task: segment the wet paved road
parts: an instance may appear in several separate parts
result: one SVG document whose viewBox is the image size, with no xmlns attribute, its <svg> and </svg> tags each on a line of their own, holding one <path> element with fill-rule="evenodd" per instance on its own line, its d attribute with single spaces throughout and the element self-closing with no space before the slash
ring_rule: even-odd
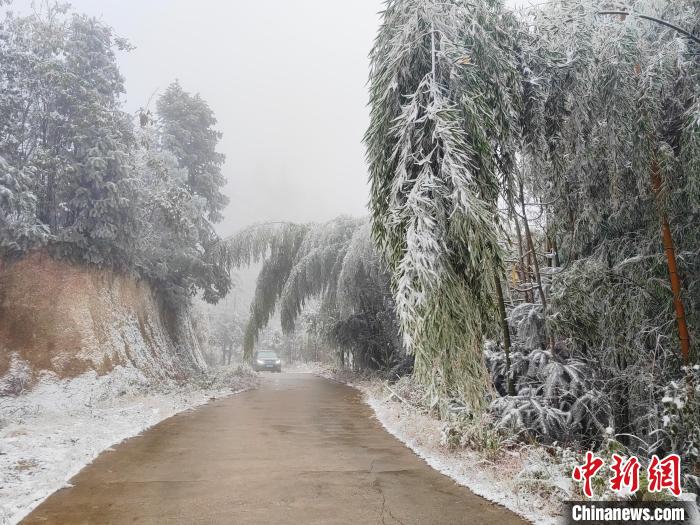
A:
<svg viewBox="0 0 700 525">
<path fill-rule="evenodd" d="M 105 453 L 71 480 L 73 487 L 56 492 L 23 521 L 27 524 L 304 524 L 443 524 L 506 525 L 523 523 L 517 516 L 475 495 L 432 469 L 381 427 L 356 390 L 306 374 L 267 375 L 260 389 L 213 402 L 200 409 L 177 415 Z"/>
</svg>

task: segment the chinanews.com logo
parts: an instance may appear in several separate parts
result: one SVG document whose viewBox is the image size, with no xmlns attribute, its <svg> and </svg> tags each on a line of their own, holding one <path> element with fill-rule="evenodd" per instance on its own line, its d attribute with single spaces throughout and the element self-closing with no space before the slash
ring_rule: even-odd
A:
<svg viewBox="0 0 700 525">
<path fill-rule="evenodd" d="M 613 524 L 659 524 L 679 525 L 683 524 L 694 525 L 699 524 L 697 511 L 691 502 L 645 502 L 619 501 L 613 502 L 601 501 L 589 502 L 567 502 L 566 524 L 606 525 Z"/>
<path fill-rule="evenodd" d="M 678 524 L 700 524 L 697 507 L 693 503 L 681 501 L 587 501 L 567 501 L 567 523 L 571 524 L 584 523 L 592 525 L 596 524 L 637 523 Z M 654 454 L 645 470 L 647 483 L 646 490 L 650 494 L 666 492 L 677 499 L 681 494 L 681 458 L 675 453 L 662 458 Z M 640 490 L 641 463 L 636 456 L 626 458 L 614 453 L 608 469 L 611 473 L 607 480 L 608 487 L 612 492 L 626 497 L 634 495 Z M 583 493 L 588 498 L 593 498 L 593 478 L 602 473 L 605 466 L 604 460 L 590 452 L 586 453 L 584 464 L 575 466 L 572 472 L 572 479 L 581 484 Z"/>
</svg>

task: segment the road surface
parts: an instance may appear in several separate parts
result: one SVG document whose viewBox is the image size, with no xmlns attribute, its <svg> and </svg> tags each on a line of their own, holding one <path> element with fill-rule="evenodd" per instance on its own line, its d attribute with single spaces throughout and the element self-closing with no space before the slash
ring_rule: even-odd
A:
<svg viewBox="0 0 700 525">
<path fill-rule="evenodd" d="M 434 470 L 381 427 L 355 389 L 307 374 L 266 375 L 261 388 L 223 399 L 165 420 L 140 436 L 128 440 L 100 456 L 71 480 L 73 486 L 56 492 L 24 520 L 25 524 L 266 524 L 442 524 L 507 525 L 524 523 L 514 514 L 475 495 Z"/>
</svg>

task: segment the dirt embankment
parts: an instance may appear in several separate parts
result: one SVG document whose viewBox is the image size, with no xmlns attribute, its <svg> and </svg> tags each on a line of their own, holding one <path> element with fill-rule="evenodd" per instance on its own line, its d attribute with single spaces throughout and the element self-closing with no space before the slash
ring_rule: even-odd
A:
<svg viewBox="0 0 700 525">
<path fill-rule="evenodd" d="M 51 371 L 63 378 L 76 376 L 92 369 L 103 375 L 117 365 L 133 365 L 149 375 L 160 377 L 178 377 L 193 369 L 205 367 L 189 316 L 182 313 L 175 313 L 163 305 L 148 284 L 109 271 L 57 261 L 44 254 L 36 253 L 20 261 L 0 266 L 0 378 L 16 375 L 24 383 L 34 381 L 42 371 Z M 4 389 L 14 388 L 6 381 Z"/>
</svg>

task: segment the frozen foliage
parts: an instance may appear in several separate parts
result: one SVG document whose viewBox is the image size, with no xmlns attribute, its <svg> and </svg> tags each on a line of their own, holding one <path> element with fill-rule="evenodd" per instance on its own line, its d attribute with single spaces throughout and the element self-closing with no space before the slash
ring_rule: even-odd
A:
<svg viewBox="0 0 700 525">
<path fill-rule="evenodd" d="M 224 157 L 214 151 L 220 134 L 212 128 L 217 122 L 205 101 L 184 91 L 176 82 L 158 99 L 158 115 L 154 122 L 149 112 L 140 114 L 140 130 L 121 106 L 125 84 L 117 65 L 116 52 L 129 50 L 129 45 L 101 21 L 71 12 L 68 6 L 47 2 L 27 16 L 14 16 L 9 11 L 0 23 L 0 258 L 18 258 L 35 249 L 47 249 L 54 256 L 126 271 L 148 279 L 175 305 L 183 304 L 192 293 L 201 292 L 206 300 L 215 301 L 227 293 L 230 283 L 227 271 L 210 251 L 217 237 L 211 223 L 221 218 L 220 211 L 227 201 L 219 191 L 224 182 L 220 169 Z"/>
<path fill-rule="evenodd" d="M 530 11 L 530 40 L 523 46 L 525 111 L 523 164 L 530 189 L 545 206 L 548 234 L 558 237 L 563 267 L 552 275 L 548 321 L 550 333 L 565 341 L 571 355 L 586 362 L 595 377 L 596 387 L 612 410 L 611 425 L 621 441 L 644 452 L 666 446 L 656 440 L 661 421 L 658 406 L 668 382 L 681 379 L 680 360 L 697 359 L 700 266 L 698 262 L 700 194 L 697 190 L 697 160 L 700 156 L 696 119 L 700 67 L 698 45 L 677 31 L 634 15 L 638 13 L 661 19 L 697 34 L 700 6 L 697 2 L 663 1 L 622 2 L 621 6 L 634 14 L 626 17 L 597 15 L 601 2 L 556 2 L 545 9 Z M 693 345 L 690 357 L 679 352 L 678 303 L 683 303 Z M 670 255 L 675 253 L 683 286 L 675 301 L 668 278 Z"/>
<path fill-rule="evenodd" d="M 99 376 L 91 372 L 70 380 L 59 380 L 47 374 L 34 389 L 19 396 L 0 398 L 0 523 L 7 525 L 15 524 L 49 495 L 65 485 L 68 480 L 104 450 L 179 412 L 206 403 L 210 398 L 228 395 L 256 386 L 258 376 L 247 368 L 221 368 L 185 383 L 165 382 L 157 385 L 133 368 L 117 367 L 111 374 Z"/>
<path fill-rule="evenodd" d="M 542 305 L 534 303 L 523 303 L 514 307 L 509 313 L 508 322 L 514 333 L 514 337 L 513 342 L 522 349 L 528 349 L 543 348 L 545 343 L 543 335 L 545 322 Z"/>
<path fill-rule="evenodd" d="M 685 438 L 662 438 L 664 421 L 674 419 L 675 436 L 695 436 L 697 419 L 666 413 L 676 405 L 661 402 L 668 390 L 686 380 L 680 366 L 697 363 L 700 301 L 698 160 L 700 156 L 700 49 L 694 36 L 700 32 L 700 4 L 692 0 L 618 2 L 614 9 L 628 14 L 603 15 L 610 3 L 596 0 L 547 2 L 526 8 L 515 19 L 496 2 L 389 0 L 373 54 L 370 83 L 371 122 L 366 139 L 372 186 L 371 206 L 374 236 L 392 272 L 392 285 L 406 348 L 416 355 L 415 376 L 439 397 L 471 403 L 490 399 L 497 426 L 527 439 L 601 444 L 611 435 L 631 452 L 641 454 L 677 452 L 688 457 L 686 473 L 698 468 Z M 487 348 L 486 361 L 498 398 L 491 398 L 478 351 L 485 336 L 497 337 L 494 302 L 505 319 L 500 342 Z M 684 322 L 690 333 L 690 349 L 686 352 Z"/>
<path fill-rule="evenodd" d="M 137 273 L 149 280 L 174 305 L 180 304 L 187 298 L 198 292 L 206 302 L 215 302 L 227 294 L 231 285 L 228 268 L 222 260 L 217 257 L 215 247 L 218 237 L 206 215 L 216 214 L 210 207 L 206 198 L 193 193 L 189 186 L 190 171 L 181 165 L 174 154 L 162 146 L 162 133 L 156 128 L 148 126 L 135 131 L 139 147 L 134 150 L 131 158 L 133 172 L 139 176 L 135 181 L 138 193 L 136 216 L 139 224 L 138 235 L 131 249 Z"/>
<path fill-rule="evenodd" d="M 45 225 L 37 224 L 31 219 L 36 215 L 37 203 L 37 197 L 31 190 L 30 178 L 26 174 L 19 172 L 11 166 L 0 155 L 0 207 L 3 211 L 0 215 L 0 244 L 8 254 L 13 255 L 24 253 L 32 247 L 45 243 L 48 236 L 48 229 Z"/>
<path fill-rule="evenodd" d="M 341 217 L 326 223 L 301 225 L 293 224 L 260 225 L 251 227 L 230 238 L 222 248 L 234 266 L 262 260 L 263 265 L 258 278 L 256 292 L 251 308 L 251 315 L 245 338 L 245 351 L 249 357 L 260 332 L 266 326 L 275 309 L 279 305 L 283 330 L 288 334 L 292 333 L 298 320 L 310 300 L 320 299 L 319 313 L 305 323 L 307 333 L 321 334 L 341 349 L 341 362 L 360 368 L 388 368 L 395 364 L 400 352 L 393 302 L 389 290 L 389 280 L 372 245 L 366 220 Z"/>
<path fill-rule="evenodd" d="M 0 188 L 0 194 L 5 194 L 22 184 L 30 197 L 15 200 L 8 219 L 15 223 L 14 234 L 0 248 L 2 254 L 10 254 L 51 241 L 57 252 L 97 264 L 112 263 L 118 267 L 127 264 L 129 246 L 135 235 L 136 223 L 131 204 L 134 197 L 133 174 L 127 170 L 129 144 L 133 139 L 129 116 L 120 110 L 120 96 L 125 90 L 116 62 L 116 51 L 128 48 L 126 42 L 116 37 L 108 26 L 87 17 L 68 13 L 65 6 L 52 6 L 25 17 L 6 16 L 0 24 L 0 152 L 3 184 Z M 17 223 L 24 224 L 24 228 L 16 229 Z M 4 206 L 0 215 L 7 214 Z"/>
<path fill-rule="evenodd" d="M 700 365 L 684 368 L 684 376 L 666 386 L 664 396 L 661 400 L 662 410 L 662 427 L 659 431 L 659 437 L 663 440 L 665 449 L 676 451 L 686 461 L 692 464 L 700 464 Z M 688 486 L 694 489 L 696 493 L 700 493 L 700 478 L 697 472 L 688 471 L 686 475 L 686 481 Z"/>
<path fill-rule="evenodd" d="M 187 172 L 187 187 L 192 194 L 204 199 L 206 203 L 206 213 L 211 222 L 218 222 L 223 218 L 221 212 L 228 203 L 228 198 L 221 193 L 221 188 L 226 182 L 221 170 L 226 156 L 215 151 L 222 134 L 214 129 L 217 122 L 212 110 L 199 94 L 193 95 L 186 93 L 176 79 L 157 100 L 157 113 L 162 134 L 161 139 L 162 147 L 176 157 L 178 165 Z"/>
<path fill-rule="evenodd" d="M 610 406 L 605 397 L 597 388 L 599 384 L 594 379 L 594 375 L 585 362 L 567 357 L 565 353 L 536 348 L 530 351 L 516 352 L 511 355 L 511 373 L 517 396 L 507 396 L 505 385 L 506 368 L 503 352 L 490 345 L 486 352 L 487 364 L 497 391 L 505 397 L 497 397 L 491 404 L 491 411 L 496 417 L 496 427 L 521 438 L 536 438 L 545 442 L 566 442 L 583 441 L 591 445 L 611 422 Z"/>
<path fill-rule="evenodd" d="M 511 36 L 516 23 L 498 2 L 483 1 L 391 0 L 386 3 L 383 20 L 371 54 L 370 90 L 371 120 L 365 139 L 370 168 L 372 224 L 374 237 L 392 272 L 392 285 L 405 348 L 415 355 L 415 376 L 431 388 L 434 398 L 453 397 L 466 401 L 474 409 L 482 409 L 488 384 L 481 352 L 484 329 L 496 313 L 492 296 L 493 277 L 501 267 L 496 211 L 500 176 L 507 176 L 512 165 L 510 131 L 516 124 L 517 66 Z"/>
</svg>

